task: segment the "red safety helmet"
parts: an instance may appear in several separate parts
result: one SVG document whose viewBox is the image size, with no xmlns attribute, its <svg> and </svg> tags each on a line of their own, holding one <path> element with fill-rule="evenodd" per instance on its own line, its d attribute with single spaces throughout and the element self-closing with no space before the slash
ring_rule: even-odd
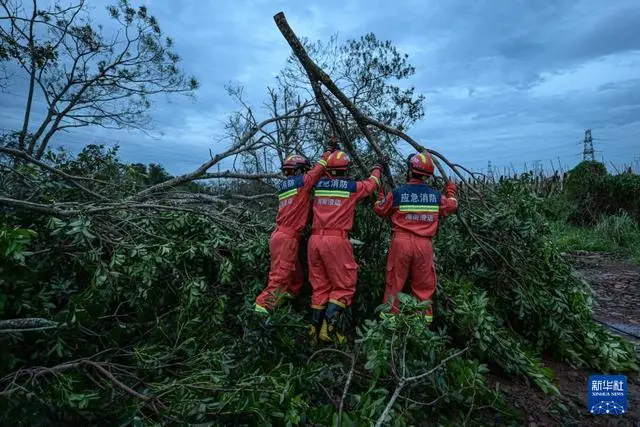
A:
<svg viewBox="0 0 640 427">
<path fill-rule="evenodd" d="M 327 160 L 327 164 L 326 168 L 329 170 L 339 170 L 344 171 L 348 170 L 350 162 L 350 158 L 346 152 L 340 150 L 336 150 L 329 156 Z"/>
<path fill-rule="evenodd" d="M 283 172 L 292 171 L 297 169 L 301 169 L 306 170 L 310 168 L 310 163 L 308 159 L 301 155 L 297 154 L 290 155 L 285 160 L 281 169 Z"/>
<path fill-rule="evenodd" d="M 433 162 L 429 153 L 426 151 L 422 153 L 418 153 L 410 157 L 408 163 L 409 171 L 413 174 L 427 177 L 433 175 L 434 171 L 434 166 Z"/>
</svg>

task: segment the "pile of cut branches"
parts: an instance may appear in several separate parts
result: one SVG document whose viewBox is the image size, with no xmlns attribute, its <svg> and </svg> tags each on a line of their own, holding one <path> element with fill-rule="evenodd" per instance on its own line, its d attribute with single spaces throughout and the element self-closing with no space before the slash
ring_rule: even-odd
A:
<svg viewBox="0 0 640 427">
<path fill-rule="evenodd" d="M 211 422 L 220 425 L 419 425 L 431 422 L 453 425 L 502 425 L 520 416 L 505 404 L 500 393 L 487 384 L 486 373 L 492 371 L 527 379 L 544 392 L 558 395 L 552 372 L 541 363 L 543 355 L 603 372 L 625 372 L 638 369 L 631 345 L 609 333 L 591 319 L 591 293 L 551 243 L 542 204 L 525 182 L 509 181 L 488 190 L 466 170 L 432 150 L 442 180 L 448 179 L 445 166 L 461 181 L 460 214 L 445 220 L 435 240 L 440 287 L 435 301 L 435 330 L 428 330 L 410 314 L 421 307 L 411 298 L 402 294 L 404 312 L 393 322 L 377 317 L 383 292 L 389 225 L 373 215 L 370 202 L 359 207 L 352 237 L 365 243 L 355 249 L 360 268 L 356 298 L 350 312 L 353 340 L 349 348 L 313 350 L 307 341 L 308 292 L 265 319 L 252 313 L 253 298 L 264 287 L 269 262 L 268 241 L 275 206 L 263 206 L 263 192 L 248 193 L 240 183 L 231 189 L 192 184 L 203 178 L 263 180 L 264 191 L 271 196 L 269 183 L 278 176 L 265 170 L 208 172 L 224 158 L 244 153 L 252 156 L 279 134 L 266 126 L 307 114 L 320 118 L 304 101 L 283 114 L 258 122 L 248 108 L 241 125 L 233 127 L 233 144 L 190 173 L 149 183 L 134 166 L 122 163 L 113 152 L 90 146 L 75 158 L 60 154 L 34 155 L 19 148 L 0 147 L 3 166 L 0 220 L 0 316 L 6 320 L 0 323 L 0 418 L 1 424 L 82 424 L 155 425 Z M 352 144 L 354 136 L 344 130 L 335 105 L 346 107 L 374 155 L 383 155 L 377 132 L 398 136 L 417 150 L 425 149 L 404 132 L 363 114 L 310 58 L 281 13 L 275 21 L 305 70 L 321 115 L 364 170 L 370 159 Z M 386 179 L 391 186 L 396 180 L 388 169 Z"/>
</svg>

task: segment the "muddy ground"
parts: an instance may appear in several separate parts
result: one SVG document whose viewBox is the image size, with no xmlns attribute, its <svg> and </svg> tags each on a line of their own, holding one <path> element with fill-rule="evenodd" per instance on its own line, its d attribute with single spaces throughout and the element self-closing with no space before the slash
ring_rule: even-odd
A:
<svg viewBox="0 0 640 427">
<path fill-rule="evenodd" d="M 628 375 L 628 389 L 629 413 L 622 416 L 596 416 L 589 414 L 587 407 L 587 382 L 590 375 L 599 373 L 581 369 L 577 370 L 556 362 L 548 361 L 544 362 L 556 373 L 556 384 L 563 396 L 559 401 L 568 409 L 564 413 L 557 405 L 558 399 L 549 397 L 520 381 L 498 377 L 490 377 L 490 382 L 498 382 L 506 394 L 511 405 L 523 411 L 527 416 L 527 427 L 574 425 L 579 426 L 629 426 L 640 427 L 640 379 L 638 375 Z M 624 337 L 636 345 L 636 349 L 640 354 L 640 266 L 636 266 L 617 259 L 610 255 L 586 252 L 576 252 L 568 254 L 577 271 L 590 283 L 595 293 L 594 318 L 606 325 L 615 333 Z M 639 336 L 634 337 L 628 333 Z"/>
</svg>

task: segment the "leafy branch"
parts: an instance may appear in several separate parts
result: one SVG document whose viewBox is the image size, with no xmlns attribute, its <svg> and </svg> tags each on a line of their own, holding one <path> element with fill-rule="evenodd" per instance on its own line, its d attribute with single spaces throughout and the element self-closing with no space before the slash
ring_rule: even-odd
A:
<svg viewBox="0 0 640 427">
<path fill-rule="evenodd" d="M 421 380 L 444 368 L 449 360 L 459 357 L 464 353 L 469 350 L 468 346 L 460 350 L 459 350 L 443 359 L 437 366 L 423 373 L 412 376 L 405 376 L 406 367 L 406 363 L 403 361 L 402 368 L 404 373 L 398 378 L 396 387 L 387 404 L 374 426 L 378 427 L 382 426 L 385 421 L 388 417 L 391 410 L 396 401 L 405 387 Z M 406 346 L 403 352 L 403 360 L 404 360 L 406 352 Z M 393 347 L 393 340 L 391 344 Z"/>
</svg>

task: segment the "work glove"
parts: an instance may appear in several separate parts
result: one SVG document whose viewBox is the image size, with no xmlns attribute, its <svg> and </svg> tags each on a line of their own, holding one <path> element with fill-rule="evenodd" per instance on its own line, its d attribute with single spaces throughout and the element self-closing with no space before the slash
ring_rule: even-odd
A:
<svg viewBox="0 0 640 427">
<path fill-rule="evenodd" d="M 332 153 L 338 149 L 338 141 L 336 137 L 332 135 L 330 138 L 330 141 L 324 152 L 321 157 L 322 159 L 326 161 Z"/>
<path fill-rule="evenodd" d="M 382 154 L 378 159 L 378 163 L 377 165 L 381 167 L 381 175 L 386 174 L 387 176 L 391 176 L 391 172 L 389 166 L 389 164 L 390 158 L 388 154 Z"/>
<path fill-rule="evenodd" d="M 451 181 L 449 181 L 445 184 L 444 188 L 444 192 L 446 197 L 455 197 L 457 193 L 457 187 L 455 183 Z"/>
<path fill-rule="evenodd" d="M 384 170 L 383 165 L 378 163 L 374 165 L 371 171 L 371 175 L 372 174 L 377 170 L 379 171 L 379 174 L 382 174 L 383 170 Z"/>
</svg>

